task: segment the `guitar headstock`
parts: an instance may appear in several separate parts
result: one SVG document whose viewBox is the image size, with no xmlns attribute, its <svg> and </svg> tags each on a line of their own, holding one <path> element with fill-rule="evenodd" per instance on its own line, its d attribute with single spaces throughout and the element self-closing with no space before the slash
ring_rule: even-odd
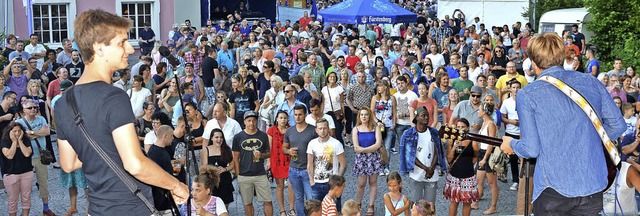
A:
<svg viewBox="0 0 640 216">
<path fill-rule="evenodd" d="M 444 139 L 450 139 L 460 141 L 464 140 L 466 136 L 466 133 L 455 128 L 454 126 L 444 125 L 443 127 L 442 125 L 439 131 L 440 137 Z"/>
</svg>

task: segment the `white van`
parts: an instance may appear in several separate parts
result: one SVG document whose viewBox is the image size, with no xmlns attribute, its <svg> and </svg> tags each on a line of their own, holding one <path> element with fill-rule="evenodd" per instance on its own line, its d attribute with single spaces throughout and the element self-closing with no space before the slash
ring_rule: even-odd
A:
<svg viewBox="0 0 640 216">
<path fill-rule="evenodd" d="M 572 8 L 568 9 L 561 9 L 557 10 L 549 11 L 543 14 L 540 19 L 538 32 L 542 33 L 547 32 L 555 32 L 560 36 L 564 30 L 571 30 L 572 25 L 577 24 L 580 32 L 585 35 L 585 44 L 588 44 L 593 34 L 587 27 L 583 22 L 592 20 L 590 14 L 586 8 Z"/>
</svg>

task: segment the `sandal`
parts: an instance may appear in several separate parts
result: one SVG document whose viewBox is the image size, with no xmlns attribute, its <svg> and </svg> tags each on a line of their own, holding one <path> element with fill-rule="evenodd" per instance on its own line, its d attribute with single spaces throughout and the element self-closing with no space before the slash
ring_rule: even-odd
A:
<svg viewBox="0 0 640 216">
<path fill-rule="evenodd" d="M 366 216 L 374 216 L 375 211 L 374 207 L 375 209 L 374 205 L 369 205 L 369 207 L 365 215 Z"/>
<path fill-rule="evenodd" d="M 290 209 L 292 210 L 289 210 L 289 212 L 288 216 L 296 216 L 296 213 L 294 209 Z"/>
<path fill-rule="evenodd" d="M 497 209 L 496 206 L 492 205 L 491 205 L 489 209 L 485 210 L 483 213 L 483 215 L 491 215 L 497 213 Z M 494 209 L 493 210 L 493 211 L 490 210 Z"/>
<path fill-rule="evenodd" d="M 280 215 L 283 216 L 284 213 L 284 216 L 288 216 L 288 213 L 287 215 L 286 210 L 285 212 L 284 210 L 280 212 Z"/>
</svg>

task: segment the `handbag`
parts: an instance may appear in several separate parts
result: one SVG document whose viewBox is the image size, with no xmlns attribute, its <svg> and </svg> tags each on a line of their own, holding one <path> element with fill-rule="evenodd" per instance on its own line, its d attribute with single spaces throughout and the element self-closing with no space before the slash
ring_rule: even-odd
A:
<svg viewBox="0 0 640 216">
<path fill-rule="evenodd" d="M 142 194 L 140 189 L 134 182 L 131 176 L 126 173 L 122 167 L 116 165 L 116 164 L 97 143 L 89 134 L 88 131 L 83 123 L 82 115 L 79 113 L 74 92 L 74 87 L 70 87 L 64 94 L 69 106 L 72 110 L 74 118 L 75 123 L 83 134 L 86 139 L 94 149 L 106 163 L 110 168 L 125 185 L 128 188 L 130 192 L 137 196 L 145 205 L 151 212 L 151 215 L 153 216 L 160 215 L 158 211 L 150 201 Z"/>
<path fill-rule="evenodd" d="M 509 162 L 509 156 L 508 156 L 502 152 L 499 148 L 494 148 L 492 153 L 491 153 L 489 161 L 489 165 L 491 169 L 498 173 L 502 173 L 506 171 L 506 167 Z"/>
<path fill-rule="evenodd" d="M 44 165 L 48 165 L 54 162 L 54 158 L 52 152 L 42 147 L 37 138 L 34 139 L 39 149 L 40 158 L 40 162 Z M 32 127 L 30 125 L 25 117 L 23 117 L 23 120 L 28 129 L 28 130 L 33 131 Z"/>
<path fill-rule="evenodd" d="M 384 146 L 381 146 L 378 151 L 380 155 L 381 159 L 381 163 L 384 165 L 390 164 L 389 163 L 389 157 L 388 152 Z"/>
<path fill-rule="evenodd" d="M 334 110 L 334 109 L 330 93 L 330 89 L 327 85 L 327 92 L 329 99 L 331 108 L 333 111 L 335 117 L 337 121 L 341 121 L 345 118 L 344 113 L 342 109 Z"/>
</svg>

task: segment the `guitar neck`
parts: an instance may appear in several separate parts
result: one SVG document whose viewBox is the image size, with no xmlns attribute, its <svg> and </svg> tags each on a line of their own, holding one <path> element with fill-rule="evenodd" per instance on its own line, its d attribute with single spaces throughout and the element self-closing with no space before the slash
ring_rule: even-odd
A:
<svg viewBox="0 0 640 216">
<path fill-rule="evenodd" d="M 477 134 L 471 133 L 466 133 L 465 139 L 480 142 L 499 147 L 502 143 L 502 139 L 497 138 L 484 135 Z"/>
</svg>

